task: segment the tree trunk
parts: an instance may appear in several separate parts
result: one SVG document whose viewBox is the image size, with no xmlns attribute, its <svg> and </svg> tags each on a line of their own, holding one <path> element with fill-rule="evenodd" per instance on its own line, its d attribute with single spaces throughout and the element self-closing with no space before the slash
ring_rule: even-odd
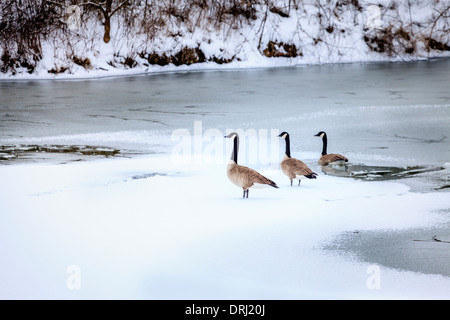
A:
<svg viewBox="0 0 450 320">
<path fill-rule="evenodd" d="M 109 43 L 110 39 L 110 16 L 107 14 L 105 14 L 104 28 L 104 37 L 103 39 L 105 43 Z"/>
<path fill-rule="evenodd" d="M 105 9 L 103 10 L 104 18 L 104 29 L 105 27 L 104 36 L 104 41 L 105 43 L 109 43 L 110 39 L 110 26 L 111 12 L 112 0 L 107 0 L 105 5 Z"/>
</svg>

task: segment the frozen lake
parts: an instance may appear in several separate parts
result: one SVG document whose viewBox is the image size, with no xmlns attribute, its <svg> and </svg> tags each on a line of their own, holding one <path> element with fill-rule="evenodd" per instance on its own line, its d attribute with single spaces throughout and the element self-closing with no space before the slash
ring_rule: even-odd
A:
<svg viewBox="0 0 450 320">
<path fill-rule="evenodd" d="M 168 138 L 175 129 L 184 128 L 193 131 L 194 121 L 202 121 L 203 130 L 215 128 L 224 131 L 228 129 L 277 129 L 290 132 L 296 151 L 320 153 L 320 143 L 312 136 L 322 129 L 329 133 L 329 149 L 349 154 L 357 161 L 379 160 L 422 165 L 427 164 L 440 165 L 450 159 L 449 137 L 450 133 L 450 59 L 431 62 L 372 64 L 349 64 L 256 70 L 165 74 L 94 80 L 0 82 L 0 145 L 20 143 L 29 144 L 94 144 L 142 152 L 170 152 L 173 144 Z"/>
<path fill-rule="evenodd" d="M 0 266 L 0 298 L 104 298 L 199 299 L 398 298 L 450 298 L 450 271 L 446 263 L 450 238 L 448 229 L 450 170 L 450 59 L 428 62 L 325 65 L 287 68 L 157 74 L 92 80 L 0 82 L 0 253 L 6 262 Z M 224 169 L 231 149 L 222 136 L 231 130 L 257 134 L 257 140 L 248 139 L 239 157 L 241 163 L 255 168 L 276 181 L 280 189 L 250 191 L 249 199 L 241 200 L 242 192 L 227 180 Z M 291 135 L 291 153 L 320 174 L 317 181 L 305 181 L 300 188 L 290 186 L 286 177 L 278 170 L 285 144 L 275 135 L 284 131 Z M 345 171 L 319 167 L 317 161 L 323 144 L 314 134 L 322 130 L 328 133 L 328 151 L 346 155 L 351 160 Z M 192 133 L 192 151 L 203 155 L 198 162 L 174 158 L 173 151 L 181 145 L 173 135 L 178 132 Z M 366 280 L 374 266 L 382 268 L 382 290 L 373 290 Z M 75 290 L 65 281 L 78 267 L 82 272 L 82 290 Z M 211 132 L 221 139 L 213 153 L 206 132 Z M 416 263 L 414 250 L 421 250 L 420 261 Z"/>
</svg>

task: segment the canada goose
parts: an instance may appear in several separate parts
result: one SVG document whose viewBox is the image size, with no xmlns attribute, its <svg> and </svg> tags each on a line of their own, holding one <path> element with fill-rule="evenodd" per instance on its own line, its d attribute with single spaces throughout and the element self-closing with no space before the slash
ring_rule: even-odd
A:
<svg viewBox="0 0 450 320">
<path fill-rule="evenodd" d="M 325 132 L 323 131 L 322 130 L 314 136 L 321 137 L 323 141 L 323 147 L 321 156 L 319 160 L 318 161 L 319 165 L 325 166 L 329 164 L 341 164 L 345 162 L 348 162 L 348 160 L 345 156 L 338 154 L 327 154 L 327 136 Z"/>
<path fill-rule="evenodd" d="M 256 171 L 250 168 L 243 166 L 237 164 L 238 153 L 239 145 L 239 137 L 237 133 L 234 132 L 224 137 L 229 138 L 233 140 L 233 150 L 229 161 L 227 167 L 227 175 L 231 182 L 238 186 L 243 188 L 243 197 L 248 199 L 249 188 L 253 186 L 258 187 L 268 185 L 278 189 L 276 183 L 265 177 Z"/>
<path fill-rule="evenodd" d="M 297 159 L 291 157 L 290 150 L 290 138 L 288 132 L 283 132 L 278 136 L 285 139 L 286 146 L 285 153 L 284 157 L 281 163 L 281 168 L 284 174 L 289 177 L 292 187 L 293 179 L 298 179 L 299 181 L 298 186 L 300 186 L 301 179 L 307 178 L 310 179 L 316 179 L 317 173 L 313 172 L 305 163 Z"/>
</svg>

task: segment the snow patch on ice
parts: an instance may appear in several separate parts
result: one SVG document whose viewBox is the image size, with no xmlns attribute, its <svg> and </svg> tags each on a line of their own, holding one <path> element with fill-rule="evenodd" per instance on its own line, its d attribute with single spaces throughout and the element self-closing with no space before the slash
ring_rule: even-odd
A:
<svg viewBox="0 0 450 320">
<path fill-rule="evenodd" d="M 362 298 L 450 298 L 450 282 L 448 278 L 398 271 L 382 267 L 382 290 L 371 290 L 366 286 L 368 265 L 344 256 L 331 255 L 321 250 L 321 246 L 341 232 L 357 230 L 398 230 L 436 225 L 447 220 L 437 212 L 450 206 L 446 193 L 413 193 L 402 183 L 357 181 L 322 175 L 314 180 L 305 180 L 300 187 L 291 186 L 288 178 L 278 169 L 260 169 L 261 173 L 277 182 L 279 189 L 250 189 L 249 199 L 242 199 L 242 191 L 226 179 L 226 168 L 222 165 L 173 164 L 169 156 L 147 156 L 140 158 L 105 160 L 63 165 L 25 165 L 0 167 L 0 180 L 9 182 L 0 185 L 0 236 L 4 245 L 0 247 L 4 262 L 0 266 L 1 289 L 0 296 L 4 298 L 72 298 L 237 299 Z M 66 267 L 74 264 L 80 267 L 82 274 L 82 289 L 75 292 L 66 287 Z"/>
</svg>

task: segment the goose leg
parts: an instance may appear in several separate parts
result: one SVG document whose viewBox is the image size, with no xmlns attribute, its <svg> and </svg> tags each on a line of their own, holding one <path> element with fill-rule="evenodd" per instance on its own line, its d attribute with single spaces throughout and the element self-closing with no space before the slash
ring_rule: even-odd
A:
<svg viewBox="0 0 450 320">
<path fill-rule="evenodd" d="M 247 193 L 246 198 L 248 198 L 249 190 L 248 188 L 246 192 Z"/>
<path fill-rule="evenodd" d="M 300 186 L 301 180 L 300 178 L 299 181 L 298 186 Z"/>
<path fill-rule="evenodd" d="M 291 187 L 293 184 L 293 180 L 291 180 Z"/>
<path fill-rule="evenodd" d="M 243 198 L 245 198 L 246 191 L 247 190 L 243 189 Z"/>
</svg>

